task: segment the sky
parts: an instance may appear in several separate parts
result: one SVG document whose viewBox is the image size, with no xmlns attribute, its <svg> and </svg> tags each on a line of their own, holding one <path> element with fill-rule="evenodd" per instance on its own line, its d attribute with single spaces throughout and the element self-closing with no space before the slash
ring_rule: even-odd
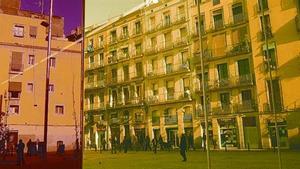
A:
<svg viewBox="0 0 300 169">
<path fill-rule="evenodd" d="M 102 23 L 106 20 L 115 16 L 117 16 L 123 13 L 144 2 L 144 0 L 85 0 L 85 25 L 86 27 L 94 24 L 98 24 Z"/>
<path fill-rule="evenodd" d="M 65 30 L 65 35 L 69 35 L 71 31 L 72 30 L 76 28 L 77 26 L 81 26 L 82 14 L 82 0 L 54 0 L 53 3 L 53 7 L 54 11 L 53 14 L 57 16 L 62 16 L 64 17 L 65 25 L 64 32 Z M 26 10 L 28 10 L 41 13 L 41 7 L 40 2 L 43 0 L 21 0 L 21 9 Z M 45 5 L 44 6 L 44 12 L 45 14 L 49 14 L 49 8 L 50 0 L 44 0 Z M 88 1 L 90 0 L 85 0 Z M 108 1 L 110 0 L 105 0 Z"/>
</svg>

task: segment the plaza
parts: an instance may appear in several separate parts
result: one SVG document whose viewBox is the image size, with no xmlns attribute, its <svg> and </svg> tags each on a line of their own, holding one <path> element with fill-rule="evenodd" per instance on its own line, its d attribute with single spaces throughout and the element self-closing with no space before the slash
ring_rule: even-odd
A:
<svg viewBox="0 0 300 169">
<path fill-rule="evenodd" d="M 166 151 L 160 151 L 156 154 L 150 151 L 146 152 L 138 151 L 131 151 L 126 154 L 122 153 L 112 154 L 108 151 L 101 152 L 97 151 L 85 151 L 83 157 L 83 169 L 112 169 L 116 168 L 129 169 L 202 169 L 207 167 L 206 158 L 206 153 L 202 151 L 188 151 L 187 154 L 188 158 L 187 162 L 181 162 L 181 158 L 178 151 L 175 150 L 170 152 Z M 277 163 L 276 153 L 272 151 L 230 151 L 226 152 L 222 151 L 213 151 L 211 154 L 212 169 L 273 169 L 278 168 Z M 300 164 L 300 152 L 294 151 L 284 151 L 282 154 L 282 159 L 283 169 L 295 169 L 299 168 Z"/>
</svg>

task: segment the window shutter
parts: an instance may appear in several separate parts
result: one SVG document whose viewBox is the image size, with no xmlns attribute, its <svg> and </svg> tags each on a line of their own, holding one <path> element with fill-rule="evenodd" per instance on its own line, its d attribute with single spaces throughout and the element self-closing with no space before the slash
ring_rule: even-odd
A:
<svg viewBox="0 0 300 169">
<path fill-rule="evenodd" d="M 9 89 L 8 90 L 12 92 L 21 92 L 22 90 L 22 83 L 20 82 L 9 82 Z"/>
</svg>

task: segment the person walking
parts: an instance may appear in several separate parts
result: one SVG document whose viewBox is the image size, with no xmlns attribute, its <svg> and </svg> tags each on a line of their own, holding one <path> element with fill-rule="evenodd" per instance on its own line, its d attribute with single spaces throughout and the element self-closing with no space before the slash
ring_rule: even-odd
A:
<svg viewBox="0 0 300 169">
<path fill-rule="evenodd" d="M 158 153 L 157 152 L 157 139 L 155 137 L 152 139 L 152 143 L 154 154 Z"/>
<path fill-rule="evenodd" d="M 17 165 L 21 166 L 25 164 L 24 153 L 25 144 L 23 143 L 22 139 L 20 139 L 18 144 L 17 145 L 17 151 L 16 149 L 17 153 Z"/>
<path fill-rule="evenodd" d="M 186 154 L 187 148 L 187 142 L 185 134 L 182 134 L 180 144 L 180 153 L 183 158 L 183 162 L 186 162 L 187 160 Z"/>
<path fill-rule="evenodd" d="M 29 140 L 26 144 L 27 148 L 27 154 L 28 156 L 32 156 L 32 142 L 30 138 Z"/>
</svg>

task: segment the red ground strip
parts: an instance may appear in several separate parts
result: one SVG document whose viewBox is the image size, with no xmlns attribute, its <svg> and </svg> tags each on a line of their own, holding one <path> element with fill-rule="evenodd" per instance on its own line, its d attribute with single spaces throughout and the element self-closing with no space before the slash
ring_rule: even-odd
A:
<svg viewBox="0 0 300 169">
<path fill-rule="evenodd" d="M 80 155 L 81 154 L 75 154 L 72 152 L 68 152 L 63 155 L 61 155 L 54 153 L 48 153 L 47 158 L 47 160 L 41 158 L 37 156 L 33 156 L 31 157 L 27 155 L 25 155 L 25 164 L 22 166 L 18 166 L 16 163 L 16 155 L 6 157 L 5 161 L 2 160 L 2 157 L 0 157 L 0 169 L 81 169 L 82 162 Z"/>
</svg>

